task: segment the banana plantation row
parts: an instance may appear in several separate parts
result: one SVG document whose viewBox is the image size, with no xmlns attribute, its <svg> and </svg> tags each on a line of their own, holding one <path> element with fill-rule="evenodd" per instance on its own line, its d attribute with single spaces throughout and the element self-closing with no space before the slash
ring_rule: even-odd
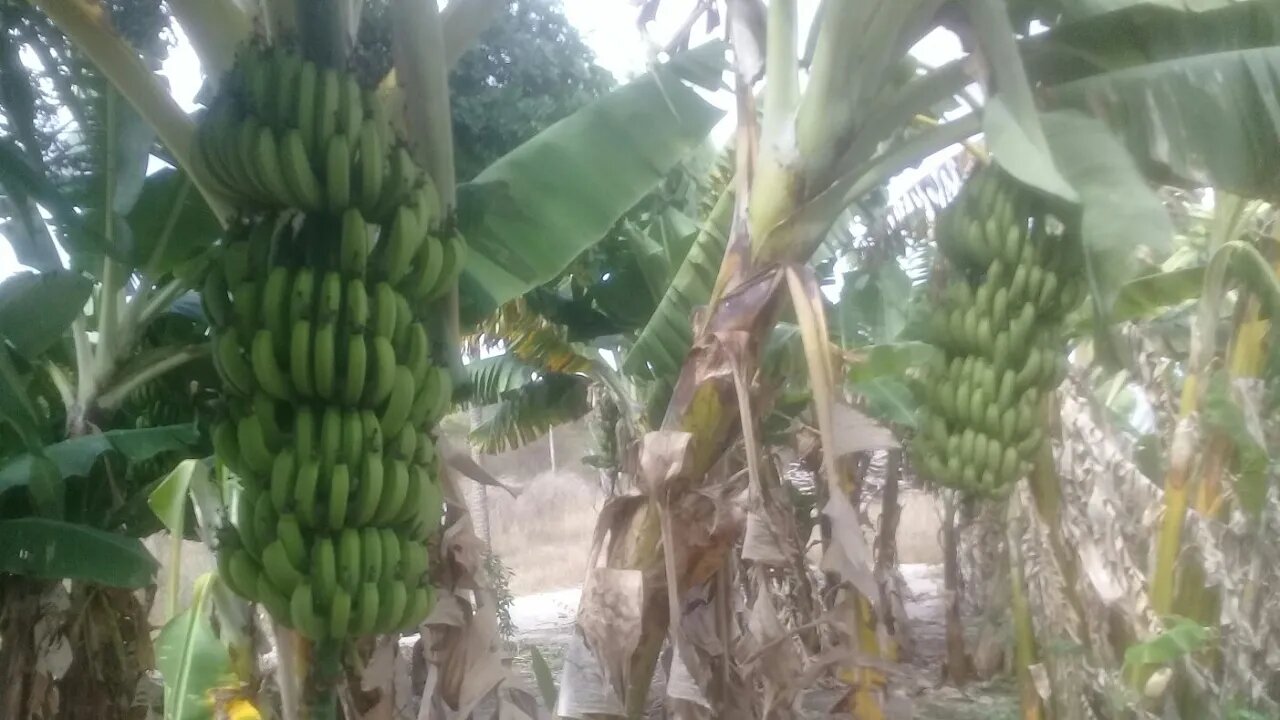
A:
<svg viewBox="0 0 1280 720">
<path fill-rule="evenodd" d="M 656 703 L 677 717 L 801 717 L 809 709 L 866 720 L 892 717 L 911 688 L 911 631 L 895 544 L 901 485 L 937 494 L 944 510 L 945 683 L 962 686 L 991 671 L 995 646 L 1021 718 L 1266 718 L 1280 714 L 1278 497 L 1271 484 L 1275 360 L 1268 325 L 1279 301 L 1275 158 L 1280 156 L 1280 7 L 1262 0 L 1174 3 L 1149 0 L 828 0 L 812 16 L 795 0 L 640 3 L 640 24 L 656 49 L 644 74 L 617 86 L 549 0 L 159 0 L 155 0 L 33 0 L 0 8 L 0 191 L 4 238 L 23 270 L 0 284 L 0 718 L 135 718 L 648 717 Z M 605 488 L 568 654 L 558 678 L 533 647 L 534 689 L 512 672 L 498 625 L 506 579 L 472 528 L 469 482 L 495 483 L 441 427 L 450 413 L 469 414 L 471 449 L 490 454 L 529 443 L 561 424 L 588 417 Z M 176 36 L 195 50 L 204 84 L 190 113 L 159 72 Z M 201 542 L 217 566 L 190 586 L 182 580 L 183 540 Z M 733 137 L 720 148 L 710 138 L 731 105 Z M 950 59 L 935 61 L 938 38 L 958 41 Z M 143 539 L 170 555 L 162 573 Z M 160 590 L 162 627 L 148 621 Z M 416 633 L 410 661 L 396 650 Z"/>
</svg>

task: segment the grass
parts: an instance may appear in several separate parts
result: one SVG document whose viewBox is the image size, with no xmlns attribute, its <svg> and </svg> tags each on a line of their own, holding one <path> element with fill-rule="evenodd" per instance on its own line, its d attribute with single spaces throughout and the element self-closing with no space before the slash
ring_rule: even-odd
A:
<svg viewBox="0 0 1280 720">
<path fill-rule="evenodd" d="M 493 549 L 512 572 L 510 587 L 514 595 L 521 595 L 579 586 L 585 575 L 596 515 L 603 503 L 603 495 L 590 481 L 575 473 L 559 473 L 543 472 L 534 477 L 518 498 L 514 499 L 502 492 L 490 492 L 490 527 Z"/>
</svg>

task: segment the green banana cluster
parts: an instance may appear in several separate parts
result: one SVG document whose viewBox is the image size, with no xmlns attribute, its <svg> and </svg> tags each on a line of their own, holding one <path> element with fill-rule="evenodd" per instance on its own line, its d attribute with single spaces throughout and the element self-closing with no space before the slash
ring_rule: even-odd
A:
<svg viewBox="0 0 1280 720">
<path fill-rule="evenodd" d="M 920 386 L 921 406 L 915 449 L 918 463 L 940 484 L 981 496 L 1005 496 L 1025 473 L 1044 439 L 1042 398 L 1060 383 L 1066 365 L 1061 333 L 1064 316 L 1082 302 L 1085 292 L 1079 236 L 1051 213 L 1047 200 L 1025 187 L 994 165 L 975 171 L 954 202 L 940 214 L 936 229 L 937 244 L 948 262 L 943 269 L 951 280 L 931 313 L 930 342 L 942 350 L 941 360 L 927 370 Z"/>
<path fill-rule="evenodd" d="M 228 414 L 211 432 L 216 454 L 243 482 L 219 550 L 220 571 L 233 591 L 264 605 L 274 618 L 316 640 L 388 632 L 418 626 L 434 604 L 428 580 L 428 540 L 441 526 L 443 507 L 432 429 L 452 404 L 452 380 L 447 368 L 435 365 L 425 319 L 432 302 L 454 286 L 467 250 L 458 233 L 444 230 L 434 187 L 402 147 L 393 147 L 393 132 L 374 97 L 350 75 L 320 69 L 288 49 L 250 47 L 243 52 L 198 133 L 201 149 L 214 177 L 249 210 L 228 233 L 219 260 L 205 278 L 201 296 L 213 331 L 213 359 L 223 382 Z"/>
</svg>

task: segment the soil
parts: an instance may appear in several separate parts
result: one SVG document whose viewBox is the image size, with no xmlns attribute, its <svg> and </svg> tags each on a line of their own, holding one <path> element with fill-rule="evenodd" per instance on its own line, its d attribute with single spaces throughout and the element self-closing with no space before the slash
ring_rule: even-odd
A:
<svg viewBox="0 0 1280 720">
<path fill-rule="evenodd" d="M 1014 720 L 1018 715 L 1013 684 L 1005 679 L 984 683 L 975 683 L 959 688 L 942 684 L 942 663 L 944 656 L 944 615 L 942 566 L 938 565 L 908 564 L 900 566 L 912 595 L 905 601 L 916 651 L 910 663 L 903 664 L 886 709 L 888 720 Z M 537 647 L 555 673 L 559 674 L 572 633 L 579 595 L 579 589 L 565 589 L 516 597 L 510 612 L 516 629 L 514 667 L 530 689 L 536 688 L 530 664 L 530 647 Z M 837 716 L 829 711 L 839 697 L 838 690 L 819 686 L 804 694 L 801 701 L 800 717 L 815 719 Z"/>
</svg>

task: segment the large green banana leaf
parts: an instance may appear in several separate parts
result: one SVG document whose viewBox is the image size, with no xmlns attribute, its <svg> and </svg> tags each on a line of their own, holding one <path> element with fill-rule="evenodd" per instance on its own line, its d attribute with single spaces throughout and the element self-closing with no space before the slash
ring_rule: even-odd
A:
<svg viewBox="0 0 1280 720">
<path fill-rule="evenodd" d="M 723 114 L 683 81 L 689 64 L 668 63 L 563 119 L 502 158 L 458 189 L 458 223 L 472 250 L 459 286 L 464 322 L 484 317 L 502 304 L 555 277 L 581 252 L 602 238 L 618 218 L 650 191 L 680 159 L 699 145 Z M 723 60 L 724 44 L 714 43 L 688 52 Z"/>
<path fill-rule="evenodd" d="M 1138 4 L 1113 2 L 1126 8 L 1063 24 L 1028 43 L 1026 55 L 1030 76 L 1044 85 L 1043 98 L 1050 107 L 1078 109 L 1106 121 L 1124 140 L 1130 152 L 1151 177 L 1174 184 L 1219 187 L 1247 197 L 1275 197 L 1280 188 L 1275 158 L 1280 157 L 1280 6 L 1273 2 L 1236 2 L 1214 10 L 1190 13 L 1172 2 Z"/>
<path fill-rule="evenodd" d="M 673 378 L 679 371 L 692 344 L 691 316 L 698 307 L 708 302 L 726 249 L 734 201 L 732 192 L 725 192 L 717 203 L 671 281 L 658 306 L 625 357 L 622 368 L 625 373 L 656 378 Z"/>
</svg>

